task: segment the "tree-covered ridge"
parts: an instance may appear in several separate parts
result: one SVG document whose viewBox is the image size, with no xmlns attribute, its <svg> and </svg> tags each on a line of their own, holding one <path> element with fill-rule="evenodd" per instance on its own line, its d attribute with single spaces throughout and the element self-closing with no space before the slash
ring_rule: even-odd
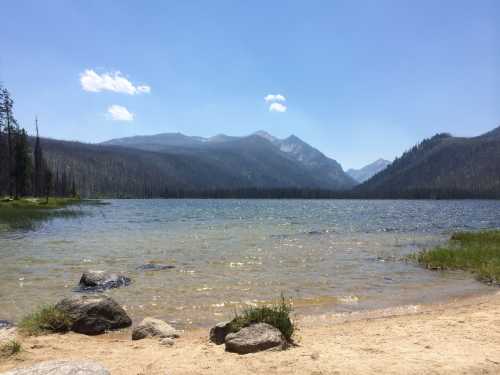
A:
<svg viewBox="0 0 500 375">
<path fill-rule="evenodd" d="M 453 137 L 448 134 L 438 134 L 431 138 L 426 139 L 402 155 L 384 170 L 353 190 L 358 194 L 373 197 L 401 197 L 414 194 L 419 191 L 428 192 L 430 198 L 434 197 L 432 191 L 442 197 L 446 197 L 447 192 L 450 197 L 466 195 L 473 197 L 500 197 L 500 132 L 496 129 L 482 136 L 470 138 Z"/>
</svg>

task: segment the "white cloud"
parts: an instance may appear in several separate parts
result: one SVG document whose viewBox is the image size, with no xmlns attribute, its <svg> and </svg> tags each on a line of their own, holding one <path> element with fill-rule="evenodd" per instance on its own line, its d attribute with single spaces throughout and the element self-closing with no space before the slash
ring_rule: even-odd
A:
<svg viewBox="0 0 500 375">
<path fill-rule="evenodd" d="M 272 102 L 270 106 L 269 107 L 269 111 L 272 112 L 279 112 L 281 113 L 286 112 L 287 108 L 287 106 L 283 104 L 275 102 L 273 104 Z"/>
<path fill-rule="evenodd" d="M 123 93 L 133 95 L 143 93 L 150 93 L 151 89 L 149 85 L 141 85 L 135 86 L 125 77 L 118 71 L 109 73 L 97 74 L 93 69 L 88 69 L 80 75 L 80 81 L 82 88 L 86 91 L 93 92 L 110 91 L 118 93 Z"/>
<path fill-rule="evenodd" d="M 133 121 L 134 117 L 134 114 L 128 111 L 128 109 L 122 106 L 118 105 L 111 105 L 108 109 L 108 113 L 114 121 Z"/>
<path fill-rule="evenodd" d="M 280 94 L 269 94 L 263 99 L 267 102 L 285 102 L 286 100 L 285 96 L 284 96 Z"/>
</svg>

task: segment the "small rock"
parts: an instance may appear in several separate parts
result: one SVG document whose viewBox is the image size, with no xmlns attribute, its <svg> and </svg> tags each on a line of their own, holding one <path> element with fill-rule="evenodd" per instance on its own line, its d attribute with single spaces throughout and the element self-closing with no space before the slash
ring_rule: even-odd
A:
<svg viewBox="0 0 500 375">
<path fill-rule="evenodd" d="M 162 338 L 160 341 L 160 345 L 169 346 L 173 346 L 175 342 L 175 340 L 171 338 Z"/>
<path fill-rule="evenodd" d="M 6 320 L 0 320 L 0 329 L 10 328 L 14 325 L 12 323 Z"/>
<path fill-rule="evenodd" d="M 110 372 L 98 363 L 85 361 L 46 361 L 38 364 L 32 367 L 15 369 L 1 374 L 3 375 L 110 375 Z"/>
<path fill-rule="evenodd" d="M 76 291 L 87 292 L 91 291 L 96 292 L 101 292 L 107 289 L 130 285 L 131 279 L 121 274 L 114 273 L 110 273 L 103 271 L 88 271 L 83 273 L 80 279 L 78 288 L 74 290 Z"/>
<path fill-rule="evenodd" d="M 140 266 L 136 268 L 137 270 L 148 271 L 157 271 L 162 270 L 173 269 L 176 267 L 172 265 L 167 265 L 151 263 L 149 263 Z"/>
<path fill-rule="evenodd" d="M 133 329 L 132 336 L 132 340 L 136 340 L 143 339 L 147 337 L 174 338 L 179 338 L 179 332 L 167 323 L 161 320 L 149 317 L 147 317 L 138 325 Z"/>
<path fill-rule="evenodd" d="M 283 335 L 277 328 L 265 323 L 259 323 L 243 328 L 237 332 L 228 334 L 225 339 L 225 351 L 241 354 L 245 354 L 257 352 L 270 349 L 275 349 L 282 350 L 287 347 L 287 343 Z"/>
<path fill-rule="evenodd" d="M 109 297 L 102 295 L 84 296 L 76 296 L 64 299 L 56 304 L 56 308 L 68 313 L 72 321 L 71 330 L 75 332 L 90 335 L 94 335 L 103 333 L 107 331 L 129 327 L 132 323 L 131 319 L 119 304 Z"/>
<path fill-rule="evenodd" d="M 209 340 L 217 345 L 222 345 L 225 341 L 226 336 L 230 333 L 229 328 L 230 330 L 230 321 L 226 321 L 224 322 L 220 322 L 210 329 L 209 338 Z"/>
</svg>

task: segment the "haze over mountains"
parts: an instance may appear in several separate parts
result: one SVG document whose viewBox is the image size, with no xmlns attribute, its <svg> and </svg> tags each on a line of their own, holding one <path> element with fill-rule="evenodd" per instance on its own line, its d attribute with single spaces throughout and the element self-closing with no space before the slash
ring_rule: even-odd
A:
<svg viewBox="0 0 500 375">
<path fill-rule="evenodd" d="M 391 162 L 387 160 L 383 159 L 379 159 L 374 162 L 367 165 L 362 168 L 358 169 L 350 169 L 345 172 L 358 182 L 361 183 L 367 180 L 387 167 Z"/>
<path fill-rule="evenodd" d="M 202 191 L 226 191 L 226 193 L 210 193 L 209 196 L 227 196 L 227 191 L 237 192 L 230 196 L 246 196 L 245 189 L 275 190 L 292 189 L 309 192 L 293 196 L 363 198 L 500 197 L 500 127 L 480 136 L 471 138 L 455 137 L 448 134 L 439 134 L 423 141 L 389 164 L 387 160 L 379 160 L 359 170 L 348 171 L 351 176 L 344 172 L 340 164 L 293 135 L 282 140 L 262 131 L 243 137 L 220 135 L 208 138 L 187 136 L 179 133 L 171 133 L 115 139 L 99 144 L 87 144 L 47 139 L 43 141 L 44 152 L 50 166 L 57 174 L 70 173 L 74 177 L 80 193 L 84 196 L 128 197 L 159 196 L 182 197 L 187 190 L 193 196 Z"/>
<path fill-rule="evenodd" d="M 355 180 L 346 174 L 338 162 L 328 157 L 293 134 L 285 139 L 279 139 L 264 131 L 258 131 L 248 136 L 238 137 L 220 134 L 213 137 L 207 138 L 192 136 L 187 136 L 180 133 L 169 133 L 147 136 L 138 136 L 111 140 L 103 143 L 104 145 L 123 146 L 147 151 L 164 152 L 196 156 L 201 156 L 206 160 L 215 158 L 217 162 L 222 163 L 224 156 L 231 158 L 238 157 L 242 165 L 233 165 L 234 168 L 239 168 L 247 163 L 251 162 L 252 168 L 264 168 L 267 164 L 280 163 L 283 168 L 275 173 L 287 175 L 291 172 L 286 168 L 294 168 L 296 172 L 311 180 L 286 186 L 306 186 L 337 190 L 346 190 L 357 184 Z M 263 187 L 269 185 L 263 181 Z M 227 163 L 231 160 L 223 160 Z"/>
</svg>

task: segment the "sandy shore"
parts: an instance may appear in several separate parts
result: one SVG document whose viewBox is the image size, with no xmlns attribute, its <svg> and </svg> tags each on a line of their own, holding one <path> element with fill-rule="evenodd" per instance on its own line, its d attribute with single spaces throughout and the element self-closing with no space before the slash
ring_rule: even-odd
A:
<svg viewBox="0 0 500 375">
<path fill-rule="evenodd" d="M 17 367 L 25 367 L 40 361 L 55 359 L 86 359 L 99 362 L 109 369 L 112 374 L 239 374 L 476 374 L 500 374 L 500 291 L 494 294 L 463 299 L 440 305 L 408 306 L 392 309 L 359 313 L 296 317 L 300 328 L 297 334 L 298 346 L 283 352 L 265 352 L 243 356 L 224 352 L 224 347 L 208 343 L 206 330 L 186 331 L 173 347 L 160 346 L 157 340 L 149 339 L 133 342 L 129 338 L 130 332 L 116 333 L 94 337 L 75 334 L 51 335 L 34 338 L 21 338 L 24 352 L 11 359 L 0 359 L 0 372 Z"/>
</svg>

